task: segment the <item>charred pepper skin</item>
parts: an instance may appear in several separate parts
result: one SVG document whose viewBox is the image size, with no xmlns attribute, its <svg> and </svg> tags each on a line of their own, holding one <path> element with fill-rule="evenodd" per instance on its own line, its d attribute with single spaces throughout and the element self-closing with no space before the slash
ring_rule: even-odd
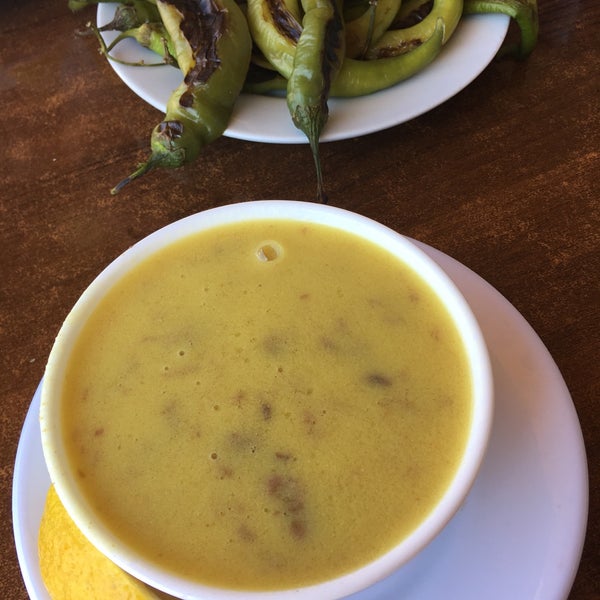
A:
<svg viewBox="0 0 600 600">
<path fill-rule="evenodd" d="M 301 17 L 288 9 L 284 0 L 247 0 L 247 13 L 248 25 L 254 42 L 272 66 L 287 79 L 293 68 L 293 61 L 296 45 L 302 32 Z"/>
<path fill-rule="evenodd" d="M 366 58 L 370 60 L 395 56 L 412 51 L 426 40 L 430 38 L 437 26 L 438 18 L 443 20 L 445 28 L 443 44 L 447 42 L 455 31 L 463 13 L 463 0 L 433 0 L 432 7 L 426 16 L 419 22 L 409 27 L 398 29 L 389 29 L 366 51 Z"/>
<path fill-rule="evenodd" d="M 237 99 L 241 91 L 250 62 L 252 43 L 245 16 L 234 0 L 158 0 L 157 4 L 162 20 L 173 45 L 179 67 L 184 75 L 183 81 L 170 97 L 167 104 L 165 118 L 154 129 L 151 136 L 151 154 L 148 160 L 112 190 L 113 194 L 117 193 L 132 180 L 155 168 L 177 168 L 196 159 L 204 147 L 220 137 L 227 128 Z"/>
<path fill-rule="evenodd" d="M 438 56 L 442 49 L 445 36 L 445 24 L 443 19 L 438 19 L 430 37 L 421 41 L 419 45 L 409 53 L 371 60 L 358 60 L 346 59 L 331 89 L 331 96 L 347 98 L 366 95 L 386 89 L 408 79 L 422 70 Z"/>
</svg>

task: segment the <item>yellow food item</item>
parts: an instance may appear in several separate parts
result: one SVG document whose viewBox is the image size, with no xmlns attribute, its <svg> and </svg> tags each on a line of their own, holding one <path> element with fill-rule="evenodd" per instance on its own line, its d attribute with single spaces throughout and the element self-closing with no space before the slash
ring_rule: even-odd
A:
<svg viewBox="0 0 600 600">
<path fill-rule="evenodd" d="M 173 597 L 153 590 L 118 567 L 95 548 L 79 530 L 65 509 L 56 492 L 54 485 L 49 487 L 39 531 L 38 546 L 41 575 L 50 597 L 55 600 L 161 600 Z"/>
<path fill-rule="evenodd" d="M 98 518 L 147 558 L 168 569 L 209 584 L 245 589 L 279 589 L 321 581 L 356 568 L 383 554 L 420 523 L 442 495 L 462 458 L 471 412 L 471 384 L 467 361 L 460 337 L 441 302 L 412 270 L 386 251 L 355 236 L 328 227 L 277 220 L 261 220 L 211 229 L 191 236 L 157 252 L 127 274 L 101 302 L 81 332 L 65 376 L 63 417 L 69 456 Z"/>
</svg>

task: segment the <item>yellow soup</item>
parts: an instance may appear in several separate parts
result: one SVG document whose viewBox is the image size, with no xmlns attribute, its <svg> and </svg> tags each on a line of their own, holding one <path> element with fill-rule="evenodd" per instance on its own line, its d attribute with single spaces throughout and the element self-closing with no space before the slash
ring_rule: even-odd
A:
<svg viewBox="0 0 600 600">
<path fill-rule="evenodd" d="M 85 492 L 101 519 L 143 555 L 175 572 L 211 585 L 250 589 L 278 589 L 318 582 L 353 570 L 384 553 L 419 524 L 446 490 L 464 451 L 472 411 L 471 383 L 466 355 L 456 328 L 439 300 L 411 270 L 381 248 L 333 228 L 281 220 L 260 220 L 210 229 L 163 249 L 132 270 L 102 301 L 83 330 L 67 369 L 63 417 L 68 439 L 68 452 Z"/>
</svg>

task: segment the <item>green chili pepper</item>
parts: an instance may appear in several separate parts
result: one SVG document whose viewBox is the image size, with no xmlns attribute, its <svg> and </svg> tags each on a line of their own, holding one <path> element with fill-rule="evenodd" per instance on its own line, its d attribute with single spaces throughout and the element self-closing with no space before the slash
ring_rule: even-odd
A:
<svg viewBox="0 0 600 600">
<path fill-rule="evenodd" d="M 368 11 L 372 3 L 372 0 L 344 0 L 343 7 L 343 17 L 345 22 L 348 23 L 358 18 L 362 15 L 367 11 Z"/>
<path fill-rule="evenodd" d="M 243 91 L 248 94 L 265 95 L 273 93 L 286 92 L 287 88 L 287 79 L 281 75 L 276 71 L 264 67 L 259 64 L 253 62 L 250 66 L 244 84 Z"/>
<path fill-rule="evenodd" d="M 445 28 L 443 41 L 444 45 L 454 32 L 460 20 L 463 10 L 463 0 L 434 0 L 431 10 L 421 21 L 411 27 L 386 31 L 372 47 L 366 52 L 366 58 L 370 59 L 388 57 L 409 52 L 423 43 L 424 39 L 429 39 L 436 27 L 438 19 L 442 18 Z"/>
<path fill-rule="evenodd" d="M 464 14 L 477 14 L 498 13 L 507 15 L 515 20 L 520 30 L 520 43 L 515 46 L 505 45 L 501 48 L 500 55 L 510 54 L 521 60 L 529 56 L 537 44 L 539 29 L 539 22 L 537 0 L 464 0 Z"/>
<path fill-rule="evenodd" d="M 283 0 L 247 0 L 247 15 L 248 25 L 254 42 L 272 66 L 286 78 L 290 77 L 293 67 L 293 59 L 297 43 L 303 28 L 296 16 L 288 8 Z"/>
<path fill-rule="evenodd" d="M 445 27 L 442 19 L 438 19 L 436 26 L 430 38 L 425 40 L 410 52 L 391 57 L 371 60 L 363 60 L 345 59 L 339 72 L 330 89 L 330 97 L 353 97 L 365 95 L 385 89 L 407 79 L 423 69 L 438 55 L 442 48 Z M 267 93 L 283 91 L 287 89 L 287 79 L 279 73 L 275 74 L 262 71 L 251 73 L 245 83 L 245 90 L 251 93 Z"/>
<path fill-rule="evenodd" d="M 269 61 L 260 51 L 260 50 L 255 47 L 253 49 L 251 60 L 251 66 L 254 65 L 263 69 L 272 72 L 270 73 L 277 72 L 273 66 Z"/>
<path fill-rule="evenodd" d="M 345 26 L 346 46 L 346 56 L 350 58 L 364 57 L 367 50 L 370 47 L 374 40 L 378 40 L 388 29 L 395 17 L 401 5 L 401 0 L 371 0 L 367 10 L 360 16 L 350 21 L 347 21 Z"/>
<path fill-rule="evenodd" d="M 301 0 L 279 0 L 282 4 L 293 17 L 299 22 L 302 20 L 304 10 L 301 4 Z"/>
<path fill-rule="evenodd" d="M 220 137 L 227 127 L 236 101 L 242 88 L 250 61 L 252 43 L 244 14 L 234 0 L 158 0 L 158 6 L 164 26 L 172 40 L 179 66 L 184 75 L 184 80 L 169 99 L 164 120 L 155 127 L 151 136 L 151 154 L 148 160 L 112 190 L 113 195 L 134 179 L 154 168 L 175 168 L 195 160 L 203 147 Z"/>
<path fill-rule="evenodd" d="M 430 38 L 425 40 L 412 51 L 405 54 L 372 60 L 361 60 L 345 59 L 336 79 L 332 85 L 331 92 L 331 97 L 353 97 L 365 95 L 386 89 L 411 77 L 423 69 L 437 57 L 442 48 L 445 31 L 445 25 L 442 19 L 438 19 L 436 26 Z"/>
<path fill-rule="evenodd" d="M 345 51 L 345 40 L 341 5 L 332 0 L 303 0 L 302 5 L 305 11 L 302 23 L 303 29 L 297 44 L 294 58 L 293 69 L 287 84 L 287 105 L 294 124 L 298 128 L 307 136 L 313 155 L 317 176 L 317 194 L 319 201 L 326 202 L 319 153 L 319 141 L 322 130 L 328 118 L 328 100 L 330 88 L 342 64 Z"/>
</svg>

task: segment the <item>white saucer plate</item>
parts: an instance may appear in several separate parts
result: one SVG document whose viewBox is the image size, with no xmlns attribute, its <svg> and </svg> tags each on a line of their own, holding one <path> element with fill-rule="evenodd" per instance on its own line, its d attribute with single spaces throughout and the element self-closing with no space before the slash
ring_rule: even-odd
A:
<svg viewBox="0 0 600 600">
<path fill-rule="evenodd" d="M 477 480 L 464 505 L 438 538 L 412 561 L 383 581 L 353 596 L 353 600 L 525 600 L 564 600 L 568 595 L 578 568 L 587 524 L 588 504 L 588 482 L 587 463 L 580 425 L 568 390 L 558 368 L 540 339 L 516 309 L 490 285 L 469 269 L 443 253 L 420 244 L 454 281 L 468 301 L 480 324 L 490 351 L 495 382 L 496 410 L 489 450 Z M 32 600 L 50 600 L 40 576 L 37 548 L 38 529 L 50 480 L 43 458 L 38 418 L 41 383 L 27 413 L 17 452 L 13 486 L 13 521 L 17 552 L 26 586 Z"/>
<path fill-rule="evenodd" d="M 510 20 L 506 15 L 493 14 L 463 16 L 455 32 L 438 57 L 425 69 L 411 78 L 393 87 L 371 95 L 348 99 L 330 99 L 330 119 L 320 139 L 324 142 L 352 138 L 389 128 L 414 118 L 443 103 L 470 84 L 491 62 L 505 38 Z M 306 138 L 292 123 L 284 97 L 242 94 L 238 101 L 225 135 L 232 138 L 269 143 L 307 143 Z M 109 60 L 110 65 L 125 84 L 143 100 L 164 113 L 169 96 L 182 80 L 182 73 L 174 66 L 130 66 Z M 121 61 L 157 63 L 157 56 L 131 39 L 126 39 L 115 46 L 110 54 Z M 117 3 L 99 3 L 97 13 L 97 24 L 101 26 L 112 21 Z M 104 32 L 103 36 L 108 45 L 116 36 L 116 32 Z M 149 125 L 148 134 L 153 128 L 154 124 Z"/>
</svg>

